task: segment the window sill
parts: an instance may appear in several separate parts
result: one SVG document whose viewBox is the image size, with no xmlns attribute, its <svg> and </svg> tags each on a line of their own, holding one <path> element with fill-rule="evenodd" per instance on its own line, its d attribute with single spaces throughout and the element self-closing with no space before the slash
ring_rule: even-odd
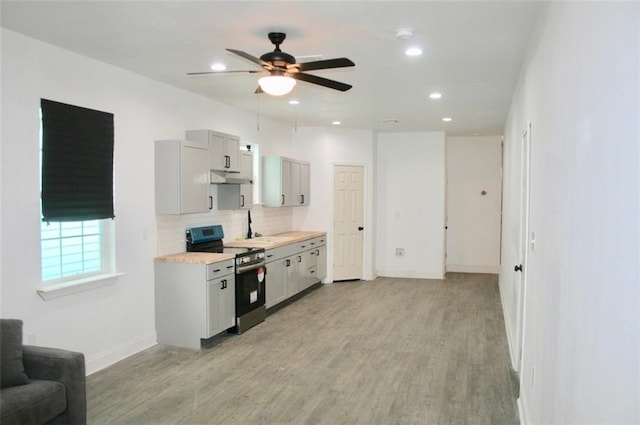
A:
<svg viewBox="0 0 640 425">
<path fill-rule="evenodd" d="M 124 275 L 124 273 L 110 273 L 77 280 L 63 282 L 58 284 L 47 285 L 37 290 L 36 293 L 45 301 L 73 294 L 99 288 L 113 284 L 117 279 L 119 277 Z"/>
</svg>

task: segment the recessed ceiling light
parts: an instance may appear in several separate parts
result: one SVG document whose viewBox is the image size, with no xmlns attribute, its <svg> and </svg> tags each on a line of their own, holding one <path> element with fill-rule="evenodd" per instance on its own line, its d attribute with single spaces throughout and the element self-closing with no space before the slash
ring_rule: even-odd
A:
<svg viewBox="0 0 640 425">
<path fill-rule="evenodd" d="M 411 28 L 400 28 L 396 30 L 396 35 L 395 33 L 396 38 L 400 40 L 404 40 L 411 39 L 414 35 L 414 30 Z"/>
<path fill-rule="evenodd" d="M 429 95 L 429 97 L 432 99 L 438 99 L 442 98 L 442 94 L 438 92 L 434 92 Z"/>
<path fill-rule="evenodd" d="M 211 64 L 211 69 L 214 71 L 222 71 L 226 70 L 226 65 L 222 63 L 218 62 Z"/>
<path fill-rule="evenodd" d="M 450 117 L 446 117 L 442 118 L 442 121 L 447 122 L 453 121 L 452 120 L 452 118 Z"/>
<path fill-rule="evenodd" d="M 297 100 L 293 99 L 291 101 L 290 99 L 288 103 L 291 105 L 297 105 L 301 103 Z"/>
<path fill-rule="evenodd" d="M 409 47 L 405 52 L 406 55 L 409 56 L 418 56 L 422 55 L 422 49 L 418 47 Z"/>
<path fill-rule="evenodd" d="M 332 125 L 337 126 L 341 125 L 341 121 L 337 120 L 333 121 L 332 120 Z"/>
</svg>

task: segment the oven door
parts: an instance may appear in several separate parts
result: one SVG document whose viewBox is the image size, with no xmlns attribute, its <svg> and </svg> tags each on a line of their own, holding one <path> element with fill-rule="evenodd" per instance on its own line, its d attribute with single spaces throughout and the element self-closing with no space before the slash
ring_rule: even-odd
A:
<svg viewBox="0 0 640 425">
<path fill-rule="evenodd" d="M 241 317 L 250 312 L 265 305 L 266 266 L 263 261 L 258 264 L 243 266 L 239 266 L 235 276 L 236 304 L 236 316 Z"/>
</svg>

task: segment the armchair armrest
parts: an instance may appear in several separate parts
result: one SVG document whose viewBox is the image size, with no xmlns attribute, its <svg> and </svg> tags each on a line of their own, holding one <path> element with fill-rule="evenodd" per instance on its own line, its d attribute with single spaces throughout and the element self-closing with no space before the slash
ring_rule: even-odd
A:
<svg viewBox="0 0 640 425">
<path fill-rule="evenodd" d="M 67 402 L 67 414 L 70 424 L 86 424 L 86 406 L 85 369 L 84 354 L 76 352 L 53 348 L 23 345 L 23 360 L 26 374 L 29 378 L 59 381 L 63 383 L 65 387 Z"/>
</svg>

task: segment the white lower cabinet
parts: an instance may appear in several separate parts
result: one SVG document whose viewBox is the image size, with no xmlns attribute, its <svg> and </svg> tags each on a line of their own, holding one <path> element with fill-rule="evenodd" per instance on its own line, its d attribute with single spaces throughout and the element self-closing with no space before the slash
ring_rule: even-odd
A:
<svg viewBox="0 0 640 425">
<path fill-rule="evenodd" d="M 327 258 L 326 245 L 322 245 L 316 249 L 317 253 L 317 275 L 318 279 L 323 280 L 327 277 Z"/>
<path fill-rule="evenodd" d="M 287 277 L 290 260 L 285 258 L 281 258 L 266 263 L 267 272 L 266 281 L 266 308 L 269 308 L 285 300 L 286 298 L 286 285 L 288 277 Z"/>
<path fill-rule="evenodd" d="M 266 307 L 270 308 L 312 286 L 326 277 L 326 255 L 325 236 L 273 249 L 267 250 L 266 254 L 267 272 L 266 297 Z"/>
<path fill-rule="evenodd" d="M 234 274 L 226 277 L 208 281 L 208 291 L 207 334 L 207 339 L 217 334 L 235 326 L 235 279 Z"/>
<path fill-rule="evenodd" d="M 206 264 L 155 262 L 155 288 L 157 340 L 159 344 L 173 345 L 199 349 L 202 339 L 210 338 L 234 326 L 235 322 L 235 288 L 234 259 L 216 263 Z"/>
</svg>

